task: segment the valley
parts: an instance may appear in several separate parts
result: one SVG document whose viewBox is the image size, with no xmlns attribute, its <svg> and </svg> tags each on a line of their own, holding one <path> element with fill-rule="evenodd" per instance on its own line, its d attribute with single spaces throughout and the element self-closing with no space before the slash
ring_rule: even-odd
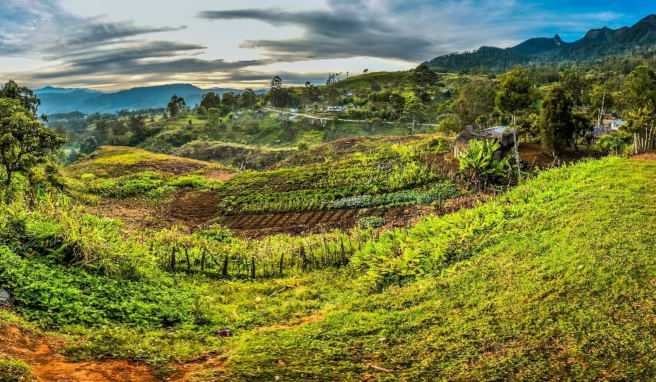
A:
<svg viewBox="0 0 656 382">
<path fill-rule="evenodd" d="M 182 5 L 165 1 L 146 13 L 139 2 L 128 9 L 136 21 L 113 22 L 110 16 L 81 17 L 65 10 L 79 5 L 58 1 L 0 4 L 1 51 L 20 60 L 11 65 L 49 62 L 32 73 L 1 70 L 9 79 L 0 86 L 0 382 L 503 381 L 649 381 L 656 379 L 656 257 L 656 57 L 656 17 L 627 12 L 627 4 L 606 5 L 602 13 L 540 3 L 459 3 L 331 2 L 236 9 L 219 3 L 213 11 L 196 2 Z M 35 49 L 16 45 L 36 25 L 49 32 L 29 40 Z M 189 22 L 185 26 L 143 26 L 141 19 Z M 462 51 L 475 40 L 511 47 Z M 473 4 L 466 16 L 479 15 L 464 31 L 457 16 Z M 524 38 L 562 28 L 564 38 Z M 110 15 L 126 6 L 95 2 Z M 485 31 L 500 15 L 505 28 Z M 235 59 L 208 59 L 219 50 Z M 255 37 L 235 45 L 235 34 Z M 613 20 L 612 27 L 596 28 L 600 20 Z"/>
</svg>

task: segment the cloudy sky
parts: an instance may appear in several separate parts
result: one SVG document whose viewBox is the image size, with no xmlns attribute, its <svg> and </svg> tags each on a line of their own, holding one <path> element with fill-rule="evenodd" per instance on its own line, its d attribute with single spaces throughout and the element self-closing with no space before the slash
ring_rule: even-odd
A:
<svg viewBox="0 0 656 382">
<path fill-rule="evenodd" d="M 275 74 L 280 74 L 287 83 L 323 80 L 328 72 L 359 73 L 363 70 L 394 70 L 407 69 L 441 54 L 474 49 L 482 45 L 510 46 L 529 37 L 559 34 L 566 40 L 575 40 L 591 28 L 631 25 L 648 14 L 656 12 L 656 1 L 630 0 L 364 0 L 0 0 L 0 80 L 12 78 L 34 87 L 47 85 L 115 90 L 145 85 L 185 82 L 204 87 L 260 87 Z"/>
</svg>

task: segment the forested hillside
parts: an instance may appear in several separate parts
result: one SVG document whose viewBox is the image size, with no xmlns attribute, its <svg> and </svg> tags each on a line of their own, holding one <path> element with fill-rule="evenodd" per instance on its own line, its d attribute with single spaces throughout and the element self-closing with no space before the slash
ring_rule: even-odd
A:
<svg viewBox="0 0 656 382">
<path fill-rule="evenodd" d="M 516 65 L 524 65 L 531 64 L 535 65 L 546 64 L 596 61 L 610 56 L 638 52 L 653 54 L 653 49 L 656 42 L 656 15 L 651 15 L 644 18 L 633 26 L 614 29 L 606 27 L 588 31 L 583 38 L 573 42 L 564 42 L 558 34 L 552 38 L 533 38 L 513 47 L 507 48 L 483 47 L 473 52 L 455 53 L 438 57 L 428 62 L 428 65 L 437 70 L 450 71 L 505 71 Z"/>
</svg>

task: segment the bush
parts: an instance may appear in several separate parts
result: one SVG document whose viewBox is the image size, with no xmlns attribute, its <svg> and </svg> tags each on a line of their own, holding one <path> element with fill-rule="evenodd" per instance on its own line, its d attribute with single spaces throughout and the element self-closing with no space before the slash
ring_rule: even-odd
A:
<svg viewBox="0 0 656 382">
<path fill-rule="evenodd" d="M 80 180 L 84 181 L 85 182 L 90 182 L 96 179 L 96 178 L 95 174 L 91 173 L 85 173 L 80 176 Z"/>
<path fill-rule="evenodd" d="M 134 324 L 144 327 L 171 327 L 191 320 L 192 299 L 188 293 L 165 284 L 152 281 L 134 282 L 90 274 L 82 269 L 59 266 L 35 259 L 23 259 L 5 247 L 0 249 L 0 284 L 10 290 L 15 298 L 16 309 L 27 318 L 48 327 L 59 327 L 78 324 L 94 327 L 114 323 Z"/>
<path fill-rule="evenodd" d="M 626 149 L 630 146 L 632 142 L 632 138 L 631 134 L 624 132 L 618 131 L 603 136 L 599 139 L 598 144 L 599 148 L 608 154 L 617 155 L 624 153 Z"/>
<path fill-rule="evenodd" d="M 374 229 L 382 227 L 386 224 L 386 220 L 382 217 L 376 216 L 367 216 L 369 217 L 364 217 L 360 219 L 359 218 L 358 224 L 360 228 L 365 229 Z"/>
<path fill-rule="evenodd" d="M 36 381 L 32 375 L 30 367 L 25 363 L 21 361 L 12 359 L 4 358 L 0 357 L 0 382 L 29 382 Z"/>
<path fill-rule="evenodd" d="M 507 158 L 498 159 L 497 155 L 501 147 L 499 143 L 495 141 L 483 140 L 474 140 L 469 143 L 469 147 L 466 152 L 459 157 L 459 161 L 460 171 L 466 176 L 468 181 L 478 188 L 486 188 L 488 184 L 498 182 L 506 178 L 511 172 L 511 165 Z"/>
</svg>

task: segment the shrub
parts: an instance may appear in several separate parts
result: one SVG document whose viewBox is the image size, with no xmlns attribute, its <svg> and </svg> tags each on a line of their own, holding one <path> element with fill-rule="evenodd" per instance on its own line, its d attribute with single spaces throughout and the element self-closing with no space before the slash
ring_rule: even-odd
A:
<svg viewBox="0 0 656 382">
<path fill-rule="evenodd" d="M 470 142 L 469 147 L 459 158 L 459 163 L 460 171 L 467 177 L 468 181 L 478 188 L 485 188 L 489 183 L 493 183 L 505 178 L 511 173 L 511 165 L 507 158 L 498 159 L 497 156 L 500 149 L 500 145 L 497 141 L 481 140 L 474 140 Z"/>
<path fill-rule="evenodd" d="M 598 145 L 600 149 L 610 154 L 619 155 L 623 153 L 630 146 L 632 142 L 632 138 L 631 134 L 624 132 L 619 131 L 608 134 L 601 137 L 598 142 Z"/>
<path fill-rule="evenodd" d="M 21 361 L 17 360 L 0 357 L 0 382 L 29 382 L 36 381 L 32 375 L 30 367 L 25 363 Z"/>
<path fill-rule="evenodd" d="M 168 327 L 192 320 L 191 307 L 192 299 L 188 293 L 165 284 L 152 281 L 133 282 L 91 274 L 80 268 L 65 267 L 41 261 L 37 259 L 23 259 L 5 247 L 0 249 L 0 284 L 10 290 L 15 298 L 16 309 L 27 318 L 49 327 L 79 324 L 90 326 L 100 326 L 111 323 L 133 324 L 148 327 Z"/>
<path fill-rule="evenodd" d="M 85 182 L 90 182 L 96 179 L 96 178 L 95 174 L 91 173 L 85 173 L 80 176 L 80 180 L 84 181 Z"/>
<path fill-rule="evenodd" d="M 379 228 L 385 225 L 386 224 L 386 220 L 382 217 L 376 216 L 367 216 L 369 217 L 364 217 L 358 220 L 358 226 L 363 229 L 374 229 Z"/>
</svg>

